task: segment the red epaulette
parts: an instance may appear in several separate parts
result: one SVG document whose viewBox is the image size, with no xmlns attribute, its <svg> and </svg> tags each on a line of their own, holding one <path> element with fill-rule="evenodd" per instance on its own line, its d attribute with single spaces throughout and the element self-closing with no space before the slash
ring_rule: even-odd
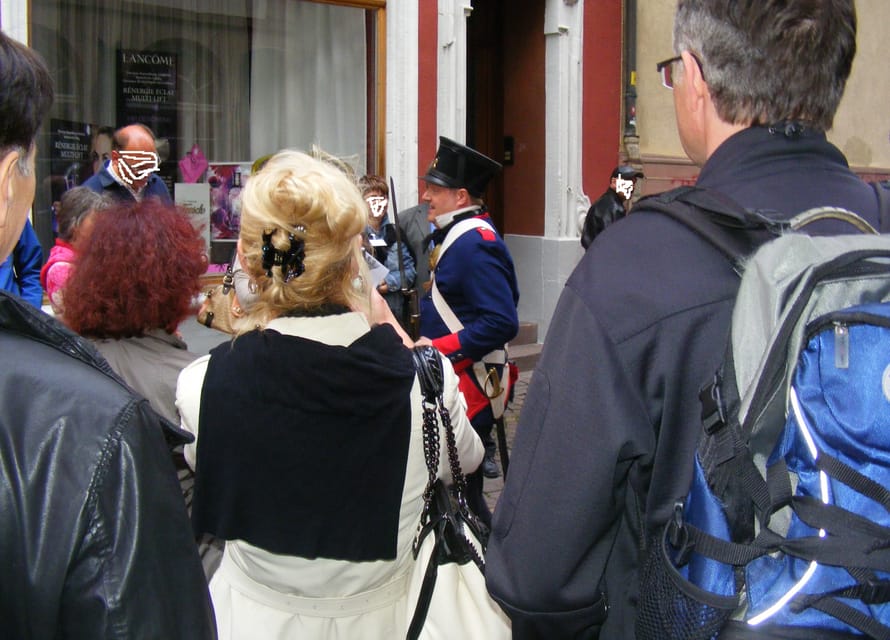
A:
<svg viewBox="0 0 890 640">
<path fill-rule="evenodd" d="M 489 228 L 477 227 L 476 229 L 485 241 L 496 241 L 496 235 L 493 230 Z"/>
</svg>

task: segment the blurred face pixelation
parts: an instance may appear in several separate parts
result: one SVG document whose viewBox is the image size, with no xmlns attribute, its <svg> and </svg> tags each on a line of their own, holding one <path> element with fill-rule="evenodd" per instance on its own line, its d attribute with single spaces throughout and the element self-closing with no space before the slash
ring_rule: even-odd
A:
<svg viewBox="0 0 890 640">
<path fill-rule="evenodd" d="M 151 175 L 159 170 L 159 159 L 157 154 L 153 137 L 144 129 L 137 125 L 131 125 L 122 130 L 127 141 L 126 147 L 112 152 L 112 156 L 118 177 L 129 187 L 139 193 L 145 186 Z"/>
<path fill-rule="evenodd" d="M 118 164 L 119 170 L 119 177 L 125 182 L 137 190 L 144 186 L 151 174 L 159 171 L 159 159 L 157 153 L 150 151 L 121 151 L 119 155 L 120 157 Z"/>
<path fill-rule="evenodd" d="M 375 218 L 380 218 L 386 211 L 388 203 L 388 199 L 378 194 L 367 195 L 365 199 L 370 209 L 371 215 Z"/>
<path fill-rule="evenodd" d="M 634 180 L 626 180 L 620 176 L 617 176 L 615 184 L 615 191 L 624 197 L 625 200 L 630 200 L 634 190 Z"/>
</svg>

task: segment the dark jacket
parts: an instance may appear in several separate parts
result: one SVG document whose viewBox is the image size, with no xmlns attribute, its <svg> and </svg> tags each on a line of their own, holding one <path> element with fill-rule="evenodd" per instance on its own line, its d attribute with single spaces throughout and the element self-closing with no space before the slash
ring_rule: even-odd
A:
<svg viewBox="0 0 890 640">
<path fill-rule="evenodd" d="M 540 361 L 529 386 L 511 457 L 510 473 L 496 511 L 487 555 L 486 576 L 489 589 L 513 619 L 514 638 L 633 638 L 638 585 L 636 574 L 640 547 L 670 516 L 674 502 L 687 494 L 692 468 L 692 457 L 700 426 L 699 388 L 712 377 L 722 359 L 738 278 L 723 255 L 681 223 L 640 207 L 602 232 L 604 241 L 585 253 L 559 299 Z M 817 205 L 837 205 L 857 212 L 877 226 L 878 205 L 874 190 L 850 171 L 842 154 L 820 134 L 809 132 L 792 139 L 759 127 L 741 131 L 724 142 L 703 166 L 697 185 L 725 193 L 747 208 L 776 210 L 788 217 Z M 813 232 L 835 231 L 830 222 Z"/>
<path fill-rule="evenodd" d="M 108 162 L 100 171 L 89 178 L 81 185 L 101 194 L 107 194 L 119 201 L 135 202 L 135 198 L 126 187 L 117 182 L 108 170 Z M 142 192 L 142 198 L 158 197 L 165 205 L 173 205 L 172 198 L 166 185 L 159 175 L 155 173 L 150 176 Z"/>
<path fill-rule="evenodd" d="M 43 249 L 29 220 L 27 220 L 14 250 L 0 266 L 0 289 L 7 291 L 19 296 L 37 308 L 41 308 L 43 297 L 43 290 L 40 279 L 41 267 L 43 260 Z"/>
<path fill-rule="evenodd" d="M 624 202 L 614 189 L 609 188 L 591 205 L 586 216 L 581 237 L 581 244 L 586 250 L 597 236 L 609 225 L 626 215 Z"/>
<path fill-rule="evenodd" d="M 0 370 L 0 567 L 0 617 L 5 638 L 121 638 L 215 638 L 215 623 L 206 583 L 165 437 L 172 443 L 184 440 L 182 432 L 165 423 L 111 371 L 92 346 L 49 317 L 5 293 L 0 293 L 0 350 L 5 364 Z"/>
<path fill-rule="evenodd" d="M 403 211 L 399 212 L 399 222 L 401 226 L 403 240 L 409 249 L 414 259 L 416 272 L 415 287 L 422 295 L 425 290 L 424 285 L 430 281 L 428 242 L 427 238 L 431 232 L 431 223 L 427 220 L 428 206 L 425 202 Z"/>
<path fill-rule="evenodd" d="M 375 232 L 370 225 L 366 226 L 365 234 L 371 247 L 370 252 L 376 260 L 385 266 L 388 272 L 384 279 L 388 290 L 383 296 L 395 317 L 401 322 L 405 323 L 404 309 L 405 295 L 401 292 L 402 286 L 402 272 L 400 268 L 399 247 L 401 246 L 401 261 L 404 268 L 405 289 L 411 289 L 415 283 L 415 262 L 410 250 L 403 237 L 401 245 L 398 242 L 395 225 L 384 218 L 379 232 Z M 381 282 L 374 282 L 374 286 L 379 286 Z M 379 240 L 386 244 L 381 245 Z"/>
</svg>

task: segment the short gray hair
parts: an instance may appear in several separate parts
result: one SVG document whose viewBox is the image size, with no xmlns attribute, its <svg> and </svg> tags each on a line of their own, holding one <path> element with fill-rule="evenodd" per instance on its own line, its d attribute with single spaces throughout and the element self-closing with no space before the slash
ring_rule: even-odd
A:
<svg viewBox="0 0 890 640">
<path fill-rule="evenodd" d="M 810 2 L 788 2 L 784 0 L 679 0 L 674 27 L 674 49 L 677 54 L 688 51 L 698 59 L 719 116 L 730 124 L 763 125 L 788 121 L 801 121 L 818 130 L 830 130 L 850 72 L 856 49 L 856 15 L 853 0 L 814 0 Z"/>
</svg>

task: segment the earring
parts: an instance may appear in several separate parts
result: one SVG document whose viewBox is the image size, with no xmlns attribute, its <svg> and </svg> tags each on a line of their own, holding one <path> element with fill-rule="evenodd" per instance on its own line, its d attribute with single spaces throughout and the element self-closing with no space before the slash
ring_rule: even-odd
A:
<svg viewBox="0 0 890 640">
<path fill-rule="evenodd" d="M 248 291 L 252 294 L 256 294 L 258 290 L 258 285 L 256 281 L 252 276 L 248 281 Z"/>
<path fill-rule="evenodd" d="M 353 288 L 357 291 L 362 291 L 364 288 L 364 282 L 363 278 L 361 274 L 359 274 L 352 280 L 352 284 Z"/>
</svg>

